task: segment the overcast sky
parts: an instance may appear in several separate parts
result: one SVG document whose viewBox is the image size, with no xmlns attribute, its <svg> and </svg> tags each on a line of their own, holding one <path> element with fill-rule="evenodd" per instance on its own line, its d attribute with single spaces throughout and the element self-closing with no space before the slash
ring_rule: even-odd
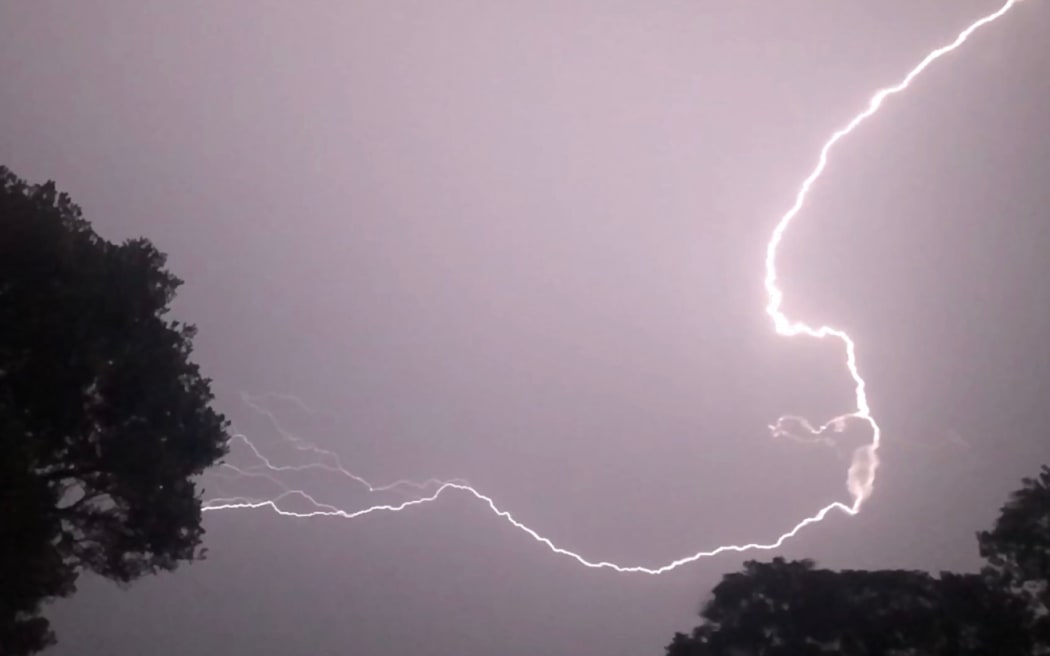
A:
<svg viewBox="0 0 1050 656">
<path fill-rule="evenodd" d="M 32 182 L 55 179 L 107 239 L 149 236 L 185 283 L 174 310 L 199 328 L 197 356 L 235 427 L 280 454 L 282 436 L 239 398 L 242 393 L 294 393 L 316 412 L 274 399 L 268 405 L 294 433 L 340 454 L 344 464 L 379 484 L 400 478 L 463 477 L 553 541 L 593 559 L 651 566 L 724 543 L 770 540 L 829 501 L 844 500 L 848 452 L 771 440 L 766 426 L 783 413 L 806 414 L 819 421 L 853 408 L 837 345 L 778 338 L 763 313 L 762 264 L 766 239 L 831 132 L 863 108 L 869 96 L 1000 2 L 992 0 L 826 2 L 562 0 L 94 2 L 1 0 L 0 16 L 0 162 Z M 788 314 L 843 326 L 854 335 L 885 445 L 875 494 L 859 517 L 832 516 L 776 552 L 836 567 L 975 568 L 975 531 L 988 526 L 1010 490 L 1050 458 L 1046 335 L 1050 334 L 1050 130 L 1050 2 L 1026 2 L 933 68 L 841 147 L 783 245 L 780 264 Z M 53 606 L 59 656 L 331 654 L 420 655 L 660 654 L 674 631 L 692 628 L 699 603 L 720 576 L 759 554 L 719 556 L 659 577 L 589 570 L 547 551 L 466 495 L 454 493 L 411 511 L 346 520 L 287 520 L 265 510 L 208 513 L 208 560 L 123 590 L 87 577 L 76 597 Z M 355 508 L 369 500 L 347 480 L 320 474 L 307 483 L 328 502 Z M 208 492 L 247 493 L 244 482 L 215 479 Z M 235 447 L 229 462 L 250 465 L 250 453 Z"/>
</svg>

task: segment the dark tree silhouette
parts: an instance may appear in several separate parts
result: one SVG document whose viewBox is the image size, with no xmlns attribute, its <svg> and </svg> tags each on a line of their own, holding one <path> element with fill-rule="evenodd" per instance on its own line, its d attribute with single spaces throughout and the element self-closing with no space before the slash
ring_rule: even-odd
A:
<svg viewBox="0 0 1050 656">
<path fill-rule="evenodd" d="M 1024 603 L 990 586 L 978 575 L 941 574 L 939 578 L 924 572 L 896 570 L 870 571 L 836 571 L 816 569 L 811 560 L 788 562 L 778 558 L 769 563 L 747 562 L 743 572 L 726 575 L 700 613 L 704 621 L 691 635 L 677 634 L 667 651 L 669 656 L 778 656 L 907 654 L 940 655 L 1029 655 L 1030 646 L 1023 628 L 1027 612 Z"/>
<path fill-rule="evenodd" d="M 978 534 L 981 555 L 989 562 L 984 571 L 987 578 L 1026 600 L 1032 611 L 1032 623 L 1029 630 L 1043 651 L 1050 651 L 1050 541 L 1050 467 L 1043 466 L 1037 478 L 1023 478 L 1022 488 L 1014 492 L 1002 508 L 993 529 Z"/>
<path fill-rule="evenodd" d="M 201 503 L 194 477 L 225 455 L 229 427 L 224 417 L 212 410 L 210 383 L 190 360 L 195 327 L 165 318 L 181 281 L 164 269 L 165 257 L 145 238 L 116 245 L 99 237 L 66 194 L 57 194 L 54 183 L 30 186 L 0 166 L 0 654 L 32 653 L 55 640 L 39 611 L 46 600 L 71 594 L 79 571 L 86 569 L 121 583 L 202 557 Z"/>
<path fill-rule="evenodd" d="M 1050 630 L 1048 576 L 1050 564 L 1050 468 L 1044 467 L 1038 479 L 1024 479 L 1022 488 L 1011 496 L 992 530 L 978 534 L 981 553 L 990 563 L 979 575 L 891 570 L 869 571 L 836 571 L 816 569 L 812 561 L 747 562 L 743 571 L 725 575 L 701 610 L 702 623 L 689 634 L 677 633 L 667 649 L 668 656 L 800 656 L 831 654 L 864 656 L 910 654 L 934 655 L 1009 656 L 1048 653 Z"/>
</svg>

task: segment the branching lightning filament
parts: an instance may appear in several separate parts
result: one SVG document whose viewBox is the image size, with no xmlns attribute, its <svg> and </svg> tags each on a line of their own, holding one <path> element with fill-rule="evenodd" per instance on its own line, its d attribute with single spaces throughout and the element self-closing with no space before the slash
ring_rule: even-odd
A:
<svg viewBox="0 0 1050 656">
<path fill-rule="evenodd" d="M 825 430 L 841 431 L 847 420 L 865 422 L 871 429 L 871 442 L 856 449 L 847 472 L 847 486 L 850 502 L 831 502 L 771 541 L 721 546 L 688 555 L 659 566 L 625 565 L 590 559 L 557 545 L 498 506 L 494 500 L 462 479 L 415 482 L 403 480 L 377 486 L 347 470 L 335 454 L 308 444 L 281 427 L 276 418 L 256 400 L 245 398 L 249 405 L 265 415 L 294 449 L 317 457 L 313 462 L 303 465 L 276 465 L 245 436 L 238 434 L 230 441 L 243 444 L 258 463 L 247 468 L 223 465 L 227 473 L 240 477 L 263 477 L 283 489 L 277 496 L 263 499 L 236 497 L 207 499 L 202 508 L 208 512 L 265 508 L 284 517 L 333 517 L 351 519 L 378 512 L 397 512 L 433 501 L 448 491 L 460 492 L 482 502 L 492 512 L 556 554 L 571 558 L 585 567 L 654 575 L 664 573 L 701 559 L 727 552 L 776 549 L 806 527 L 821 522 L 832 510 L 855 516 L 872 493 L 879 464 L 878 452 L 881 442 L 881 430 L 869 407 L 866 383 L 859 370 L 856 344 L 845 331 L 825 325 L 814 327 L 788 317 L 783 310 L 784 293 L 779 285 L 776 266 L 778 249 L 789 227 L 803 208 L 809 193 L 827 167 L 830 155 L 837 145 L 880 109 L 885 100 L 904 91 L 933 63 L 963 45 L 973 33 L 1003 16 L 1023 0 L 1007 0 L 998 10 L 971 23 L 950 43 L 931 51 L 897 83 L 876 92 L 863 110 L 837 131 L 823 144 L 815 167 L 800 185 L 793 204 L 778 220 L 766 245 L 764 288 L 767 299 L 765 309 L 779 335 L 790 337 L 800 336 L 837 341 L 843 347 L 845 365 L 854 389 L 855 409 L 817 426 L 797 415 L 781 417 L 770 427 L 774 435 L 797 436 L 792 428 L 806 433 L 799 439 L 821 440 Z M 320 502 L 304 491 L 286 486 L 277 476 L 283 472 L 321 470 L 346 477 L 369 493 L 398 492 L 411 495 L 409 499 L 351 510 Z M 292 499 L 304 504 L 305 510 L 288 510 Z M 289 397 L 293 401 L 306 408 L 299 400 Z"/>
</svg>

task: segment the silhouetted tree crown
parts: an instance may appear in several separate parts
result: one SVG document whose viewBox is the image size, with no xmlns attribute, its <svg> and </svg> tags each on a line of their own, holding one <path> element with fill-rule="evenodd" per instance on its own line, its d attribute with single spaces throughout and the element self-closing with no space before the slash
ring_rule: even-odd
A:
<svg viewBox="0 0 1050 656">
<path fill-rule="evenodd" d="M 808 560 L 788 562 L 778 558 L 769 563 L 747 562 L 744 571 L 725 576 L 701 611 L 704 622 L 689 635 L 677 634 L 667 651 L 669 656 L 704 656 L 723 655 L 774 656 L 918 654 L 929 655 L 1030 655 L 1031 644 L 1023 628 L 1027 617 L 1024 603 L 987 585 L 979 575 L 943 573 L 937 577 L 925 572 L 898 570 L 866 571 L 835 571 L 818 569 Z"/>
<path fill-rule="evenodd" d="M 985 577 L 1025 600 L 1032 611 L 1030 633 L 1043 645 L 1050 646 L 1050 587 L 1050 467 L 1043 466 L 1038 477 L 1023 479 L 1021 489 L 1014 492 L 1002 508 L 993 529 L 978 534 L 981 556 L 989 562 L 984 571 Z"/>
<path fill-rule="evenodd" d="M 165 269 L 165 256 L 146 239 L 133 239 L 117 245 L 100 238 L 66 194 L 57 193 L 53 182 L 33 187 L 0 166 L 0 654 L 32 653 L 53 641 L 45 620 L 37 616 L 43 601 L 72 593 L 77 573 L 84 568 L 121 583 L 202 557 L 201 502 L 194 478 L 227 453 L 228 421 L 211 408 L 210 382 L 190 359 L 195 327 L 166 318 L 180 281 Z"/>
<path fill-rule="evenodd" d="M 1050 468 L 1044 467 L 1038 478 L 1026 479 L 1004 506 L 993 529 L 978 534 L 981 555 L 989 562 L 980 574 L 931 573 L 905 570 L 839 571 L 817 569 L 811 560 L 789 562 L 779 558 L 767 563 L 747 561 L 743 571 L 725 575 L 701 609 L 702 623 L 689 634 L 677 633 L 667 649 L 668 656 L 809 656 L 834 654 L 846 656 L 916 655 L 931 656 L 1017 656 L 1050 653 L 1050 577 Z"/>
</svg>

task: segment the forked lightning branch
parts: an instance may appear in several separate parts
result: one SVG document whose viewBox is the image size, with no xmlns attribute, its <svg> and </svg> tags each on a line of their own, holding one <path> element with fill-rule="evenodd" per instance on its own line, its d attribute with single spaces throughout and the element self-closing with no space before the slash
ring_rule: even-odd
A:
<svg viewBox="0 0 1050 656">
<path fill-rule="evenodd" d="M 482 503 L 497 517 L 506 521 L 555 554 L 571 558 L 586 567 L 655 575 L 667 572 L 698 560 L 723 553 L 775 549 L 807 527 L 821 521 L 833 511 L 855 516 L 873 492 L 878 468 L 881 431 L 869 405 L 865 381 L 860 372 L 857 345 L 845 331 L 829 326 L 814 326 L 789 318 L 783 310 L 784 295 L 777 274 L 778 249 L 790 227 L 805 206 L 808 195 L 823 173 L 835 148 L 870 118 L 875 116 L 886 100 L 907 90 L 928 67 L 963 45 L 974 33 L 1002 17 L 1023 0 L 1009 0 L 996 11 L 974 21 L 947 44 L 931 51 L 897 83 L 877 91 L 864 109 L 831 135 L 820 149 L 816 165 L 800 185 L 793 204 L 777 221 L 765 249 L 764 287 L 767 298 L 766 310 L 777 334 L 787 337 L 805 337 L 836 342 L 842 350 L 843 360 L 854 390 L 854 409 L 818 425 L 799 417 L 781 417 L 771 427 L 775 434 L 788 432 L 791 424 L 814 436 L 852 420 L 866 423 L 872 431 L 869 443 L 855 450 L 845 479 L 850 502 L 832 501 L 770 541 L 725 545 L 694 553 L 658 566 L 626 565 L 591 559 L 559 546 L 497 505 L 496 501 L 463 480 L 398 481 L 377 487 L 343 466 L 337 455 L 304 442 L 279 426 L 275 417 L 259 405 L 255 408 L 266 414 L 292 446 L 314 457 L 313 461 L 304 465 L 284 465 L 272 463 L 244 434 L 231 439 L 244 447 L 255 459 L 255 465 L 243 467 L 223 466 L 237 476 L 267 478 L 283 490 L 271 498 L 215 498 L 204 501 L 203 510 L 210 512 L 267 509 L 280 516 L 302 518 L 321 517 L 351 519 L 379 512 L 397 512 L 431 502 L 448 492 L 462 493 Z M 281 481 L 281 475 L 291 472 L 326 471 L 345 475 L 370 492 L 409 490 L 414 496 L 405 501 L 347 509 L 317 500 L 304 490 L 290 487 Z M 306 510 L 288 510 L 293 501 L 306 506 Z"/>
</svg>

